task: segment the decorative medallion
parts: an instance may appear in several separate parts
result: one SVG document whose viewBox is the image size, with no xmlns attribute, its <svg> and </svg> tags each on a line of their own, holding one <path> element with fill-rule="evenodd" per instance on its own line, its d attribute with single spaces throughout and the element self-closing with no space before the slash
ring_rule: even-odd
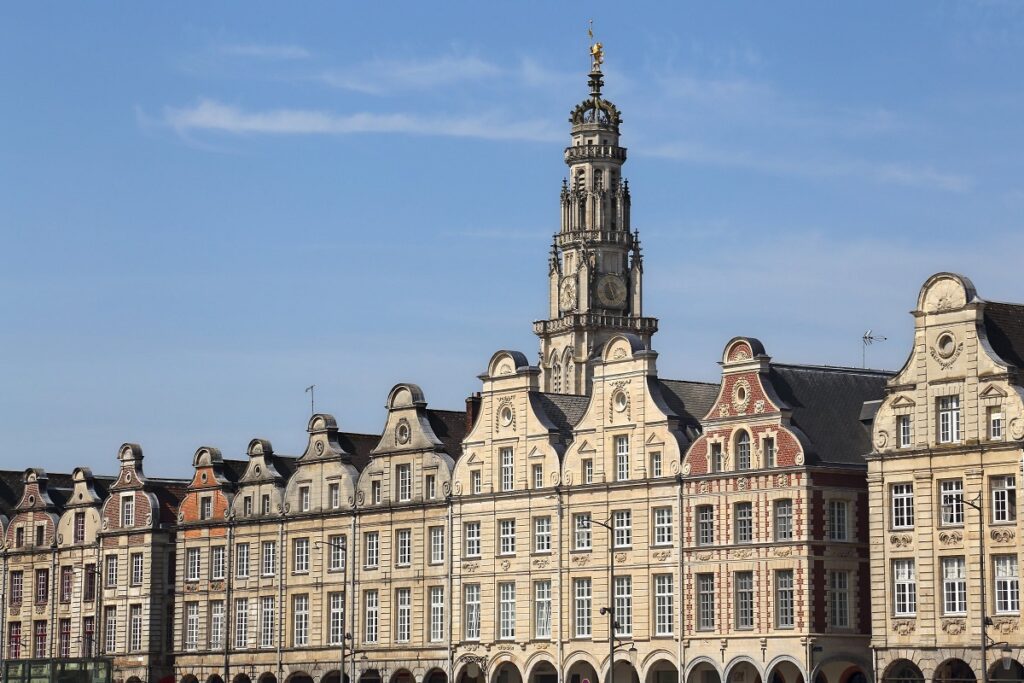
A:
<svg viewBox="0 0 1024 683">
<path fill-rule="evenodd" d="M 498 367 L 498 374 L 504 376 L 513 374 L 513 370 L 512 366 L 508 363 L 504 363 Z"/>
<path fill-rule="evenodd" d="M 708 494 L 710 487 L 708 480 L 703 480 L 699 482 L 698 489 L 700 494 Z"/>
<path fill-rule="evenodd" d="M 719 406 L 719 413 L 720 417 L 728 417 L 730 412 L 729 406 L 724 403 Z"/>
<path fill-rule="evenodd" d="M 936 341 L 936 345 L 929 348 L 930 355 L 943 369 L 947 369 L 953 365 L 961 353 L 964 346 L 963 342 L 957 342 L 954 336 L 951 332 L 946 331 L 940 334 Z"/>
<path fill-rule="evenodd" d="M 660 561 L 665 561 L 670 555 L 670 551 L 659 551 L 654 553 L 655 560 Z"/>
<path fill-rule="evenodd" d="M 615 561 L 618 563 L 624 563 L 626 560 L 626 553 L 622 552 L 620 552 L 615 554 Z"/>
<path fill-rule="evenodd" d="M 1024 421 L 1019 418 L 1013 418 L 1009 423 L 1008 427 L 1011 437 L 1017 440 L 1024 439 Z"/>
<path fill-rule="evenodd" d="M 584 566 L 588 564 L 590 559 L 590 554 L 580 554 L 573 556 L 572 561 L 579 566 Z"/>
<path fill-rule="evenodd" d="M 760 400 L 755 401 L 754 406 L 754 412 L 759 414 L 764 412 L 766 404 L 764 400 L 758 399 Z"/>
<path fill-rule="evenodd" d="M 462 570 L 467 573 L 475 573 L 478 569 L 479 565 L 476 563 L 464 563 L 462 566 Z"/>
<path fill-rule="evenodd" d="M 1018 631 L 1019 627 L 1019 617 L 993 617 L 993 626 L 1003 635 L 1007 635 Z"/>
<path fill-rule="evenodd" d="M 395 440 L 400 445 L 404 445 L 408 444 L 411 438 L 411 429 L 408 420 L 405 418 L 401 418 L 395 428 Z"/>
<path fill-rule="evenodd" d="M 514 430 L 516 429 L 516 424 L 515 413 L 513 405 L 513 397 L 506 396 L 499 399 L 497 413 L 497 424 L 499 431 L 503 428 Z"/>
<path fill-rule="evenodd" d="M 314 450 L 317 456 L 323 455 L 325 447 L 323 441 L 317 440 L 314 445 Z"/>
<path fill-rule="evenodd" d="M 888 436 L 887 432 L 883 430 L 879 430 L 875 436 L 874 443 L 877 449 L 883 449 L 887 446 L 888 440 Z"/>
<path fill-rule="evenodd" d="M 941 626 L 942 631 L 950 635 L 956 636 L 962 634 L 966 629 L 966 625 L 964 619 L 943 619 Z"/>
<path fill-rule="evenodd" d="M 1004 528 L 991 529 L 990 535 L 993 541 L 1001 543 L 1005 543 L 1014 540 L 1015 535 L 1012 529 L 1003 527 Z"/>
<path fill-rule="evenodd" d="M 731 555 L 735 558 L 742 559 L 746 559 L 752 556 L 753 552 L 751 549 L 738 549 L 732 551 Z"/>
<path fill-rule="evenodd" d="M 900 635 L 906 636 L 915 632 L 916 628 L 916 622 L 911 619 L 903 619 L 899 620 L 894 620 L 892 625 L 894 631 Z"/>
<path fill-rule="evenodd" d="M 777 488 L 787 488 L 790 484 L 790 479 L 788 474 L 777 474 L 775 482 Z"/>
<path fill-rule="evenodd" d="M 504 571 L 508 571 L 511 565 L 511 564 L 510 560 L 506 559 L 501 561 L 500 565 L 501 567 Z"/>
<path fill-rule="evenodd" d="M 941 543 L 946 546 L 959 545 L 963 539 L 962 533 L 959 531 L 953 530 L 955 531 L 946 531 L 940 532 L 938 537 Z"/>
<path fill-rule="evenodd" d="M 890 536 L 890 543 L 897 548 L 902 548 L 909 547 L 913 541 L 913 537 L 909 534 L 894 534 Z"/>
<path fill-rule="evenodd" d="M 735 382 L 732 392 L 732 402 L 737 411 L 742 414 L 746 409 L 750 401 L 750 385 L 747 380 L 741 378 Z"/>
<path fill-rule="evenodd" d="M 749 486 L 749 479 L 746 477 L 739 477 L 736 481 L 737 490 L 744 491 L 748 490 Z"/>
<path fill-rule="evenodd" d="M 549 558 L 537 558 L 532 561 L 533 566 L 539 569 L 544 569 L 548 567 L 549 563 Z"/>
</svg>

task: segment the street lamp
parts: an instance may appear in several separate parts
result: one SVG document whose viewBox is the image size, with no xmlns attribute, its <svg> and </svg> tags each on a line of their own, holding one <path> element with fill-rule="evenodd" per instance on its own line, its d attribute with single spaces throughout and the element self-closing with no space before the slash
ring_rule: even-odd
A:
<svg viewBox="0 0 1024 683">
<path fill-rule="evenodd" d="M 637 649 L 634 642 L 616 644 L 616 630 L 621 626 L 615 619 L 615 612 L 614 608 L 615 600 L 614 592 L 615 588 L 614 563 L 614 527 L 606 522 L 604 522 L 589 518 L 580 520 L 580 526 L 591 530 L 594 523 L 608 530 L 609 570 L 609 585 L 608 594 L 611 607 L 600 607 L 600 615 L 609 615 L 609 662 L 608 683 L 614 683 L 614 657 L 616 650 L 629 646 L 627 651 L 631 664 L 635 670 L 637 658 Z"/>
<path fill-rule="evenodd" d="M 987 605 L 985 571 L 985 567 L 987 560 L 985 556 L 984 525 L 983 492 L 979 492 L 974 500 L 966 500 L 962 494 L 955 497 L 954 501 L 972 508 L 978 513 L 978 535 L 980 547 L 979 573 L 980 579 L 980 634 L 981 672 L 981 683 L 988 683 L 987 652 L 990 640 L 987 634 L 987 630 L 990 620 L 987 616 Z M 1004 653 L 1004 666 L 1009 669 L 1009 661 Z M 951 508 L 952 504 L 942 506 L 942 508 Z"/>
<path fill-rule="evenodd" d="M 346 639 L 353 637 L 346 632 L 347 611 L 345 607 L 345 597 L 342 597 L 341 608 L 341 622 L 340 626 L 341 634 L 339 668 L 339 683 L 344 683 L 344 672 L 346 653 Z M 347 597 L 347 574 L 349 562 L 347 556 L 347 549 L 344 540 L 338 541 L 315 541 L 314 546 L 318 548 L 325 545 L 332 549 L 338 549 L 342 553 L 343 571 L 342 575 L 343 589 L 342 595 Z M 330 635 L 330 624 L 328 624 L 328 635 Z M 326 581 L 324 585 L 326 589 Z M 353 649 L 353 657 L 355 652 Z"/>
</svg>

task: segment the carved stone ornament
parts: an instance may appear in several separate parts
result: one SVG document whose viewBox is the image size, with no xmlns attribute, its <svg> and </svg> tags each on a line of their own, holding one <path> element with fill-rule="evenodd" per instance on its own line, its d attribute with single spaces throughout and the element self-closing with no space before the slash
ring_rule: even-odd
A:
<svg viewBox="0 0 1024 683">
<path fill-rule="evenodd" d="M 710 486 L 709 481 L 703 480 L 699 482 L 698 487 L 699 493 L 703 494 L 707 494 L 710 490 Z"/>
<path fill-rule="evenodd" d="M 750 402 L 750 383 L 745 379 L 739 379 L 734 383 L 732 394 L 732 401 L 736 411 L 740 414 L 745 413 L 746 409 Z"/>
<path fill-rule="evenodd" d="M 956 636 L 962 634 L 966 629 L 965 619 L 943 619 L 941 626 L 942 631 L 950 635 Z"/>
<path fill-rule="evenodd" d="M 539 569 L 543 569 L 547 568 L 550 562 L 548 558 L 538 558 L 534 559 L 532 563 L 534 567 Z"/>
<path fill-rule="evenodd" d="M 955 531 L 941 531 L 938 537 L 941 543 L 946 546 L 959 545 L 963 539 L 962 533 L 959 531 L 953 530 Z"/>
<path fill-rule="evenodd" d="M 511 564 L 510 560 L 506 559 L 501 561 L 500 565 L 503 571 L 508 571 L 511 565 Z"/>
<path fill-rule="evenodd" d="M 730 413 L 729 405 L 724 403 L 719 406 L 719 413 L 720 417 L 728 417 Z"/>
<path fill-rule="evenodd" d="M 548 650 L 551 644 L 547 642 L 538 642 L 534 644 L 535 649 L 540 650 Z"/>
<path fill-rule="evenodd" d="M 626 560 L 626 553 L 622 552 L 615 554 L 615 561 L 618 563 L 624 563 Z"/>
<path fill-rule="evenodd" d="M 713 555 L 709 552 L 702 552 L 696 554 L 696 559 L 700 561 L 709 561 Z"/>
<path fill-rule="evenodd" d="M 496 650 L 503 652 L 514 652 L 516 645 L 512 643 L 500 643 L 495 646 Z"/>
<path fill-rule="evenodd" d="M 793 550 L 789 547 L 777 547 L 773 549 L 773 554 L 777 557 L 788 557 L 792 555 Z"/>
<path fill-rule="evenodd" d="M 572 560 L 574 564 L 582 567 L 588 564 L 590 560 L 590 554 L 582 554 L 573 556 Z"/>
<path fill-rule="evenodd" d="M 667 551 L 658 551 L 653 554 L 654 559 L 657 561 L 665 561 L 670 556 L 670 552 L 666 550 Z"/>
<path fill-rule="evenodd" d="M 764 400 L 760 400 L 755 401 L 754 406 L 754 412 L 758 414 L 763 413 L 766 405 Z"/>
<path fill-rule="evenodd" d="M 753 551 L 750 549 L 738 549 L 732 551 L 731 556 L 738 559 L 747 559 L 753 555 Z"/>
<path fill-rule="evenodd" d="M 997 528 L 991 530 L 990 535 L 993 541 L 1001 543 L 1011 542 L 1015 536 L 1014 531 L 1008 528 Z"/>
<path fill-rule="evenodd" d="M 1017 440 L 1024 439 L 1024 421 L 1019 418 L 1013 418 L 1009 423 L 1008 427 L 1011 437 Z"/>
<path fill-rule="evenodd" d="M 916 628 L 916 621 L 912 619 L 902 619 L 898 620 L 894 620 L 892 624 L 893 631 L 900 635 L 906 636 L 915 632 Z"/>
<path fill-rule="evenodd" d="M 405 418 L 401 418 L 395 428 L 395 440 L 397 444 L 402 445 L 408 444 L 411 438 L 411 429 L 408 420 Z"/>
<path fill-rule="evenodd" d="M 874 441 L 876 448 L 881 449 L 886 448 L 888 441 L 888 436 L 887 432 L 883 430 L 879 430 L 876 434 Z"/>
<path fill-rule="evenodd" d="M 496 425 L 498 432 L 505 428 L 515 431 L 516 427 L 516 422 L 515 411 L 513 405 L 513 397 L 506 396 L 499 399 L 496 414 Z"/>
<path fill-rule="evenodd" d="M 1019 617 L 997 617 L 993 619 L 993 626 L 1004 636 L 1018 631 L 1019 627 Z"/>
<path fill-rule="evenodd" d="M 749 489 L 749 479 L 746 477 L 739 477 L 736 482 L 737 489 L 741 491 L 745 491 Z"/>
<path fill-rule="evenodd" d="M 796 465 L 803 465 L 805 461 L 805 456 L 803 450 L 799 450 L 795 456 L 794 461 Z"/>
<path fill-rule="evenodd" d="M 324 443 L 320 440 L 315 441 L 314 450 L 317 456 L 322 455 L 324 451 Z"/>
<path fill-rule="evenodd" d="M 934 347 L 930 347 L 929 352 L 933 359 L 944 369 L 948 369 L 955 363 L 962 351 L 964 346 L 963 342 L 959 342 L 948 356 L 944 356 L 942 351 L 938 350 Z"/>
<path fill-rule="evenodd" d="M 894 534 L 890 536 L 890 542 L 894 547 L 899 548 L 909 547 L 913 541 L 913 537 L 909 534 Z"/>
<path fill-rule="evenodd" d="M 463 487 L 461 481 L 457 480 L 453 485 L 453 489 L 455 494 L 461 496 L 463 492 Z"/>
<path fill-rule="evenodd" d="M 462 570 L 466 573 L 475 573 L 478 569 L 479 565 L 476 563 L 464 563 L 462 566 Z"/>
<path fill-rule="evenodd" d="M 681 470 L 683 475 L 686 476 L 690 475 L 691 471 L 691 464 L 688 460 L 683 463 Z"/>
<path fill-rule="evenodd" d="M 790 479 L 788 474 L 778 474 L 776 477 L 775 484 L 777 488 L 784 488 L 789 487 L 790 483 Z"/>
</svg>

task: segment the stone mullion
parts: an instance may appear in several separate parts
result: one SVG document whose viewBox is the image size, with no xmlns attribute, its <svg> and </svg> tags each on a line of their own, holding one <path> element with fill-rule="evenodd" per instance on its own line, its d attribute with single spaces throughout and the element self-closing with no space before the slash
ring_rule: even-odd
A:
<svg viewBox="0 0 1024 683">
<path fill-rule="evenodd" d="M 919 642 L 934 644 L 936 635 L 936 577 L 934 543 L 932 530 L 937 526 L 936 516 L 937 504 L 935 489 L 938 483 L 932 480 L 932 471 L 914 472 L 914 501 L 915 527 L 913 533 L 913 541 L 916 552 L 914 557 L 917 595 L 917 607 L 916 632 Z M 931 613 L 925 612 L 930 607 Z"/>
</svg>

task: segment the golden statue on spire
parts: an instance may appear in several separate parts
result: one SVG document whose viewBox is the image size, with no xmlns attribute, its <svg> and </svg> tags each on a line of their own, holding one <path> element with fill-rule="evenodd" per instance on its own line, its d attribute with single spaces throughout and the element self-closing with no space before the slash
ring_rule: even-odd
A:
<svg viewBox="0 0 1024 683">
<path fill-rule="evenodd" d="M 600 71 L 604 60 L 604 52 L 602 42 L 592 42 L 590 47 L 590 52 L 592 59 L 592 71 Z M 591 41 L 594 39 L 593 26 L 593 20 L 591 19 L 588 26 L 588 35 Z"/>
</svg>

